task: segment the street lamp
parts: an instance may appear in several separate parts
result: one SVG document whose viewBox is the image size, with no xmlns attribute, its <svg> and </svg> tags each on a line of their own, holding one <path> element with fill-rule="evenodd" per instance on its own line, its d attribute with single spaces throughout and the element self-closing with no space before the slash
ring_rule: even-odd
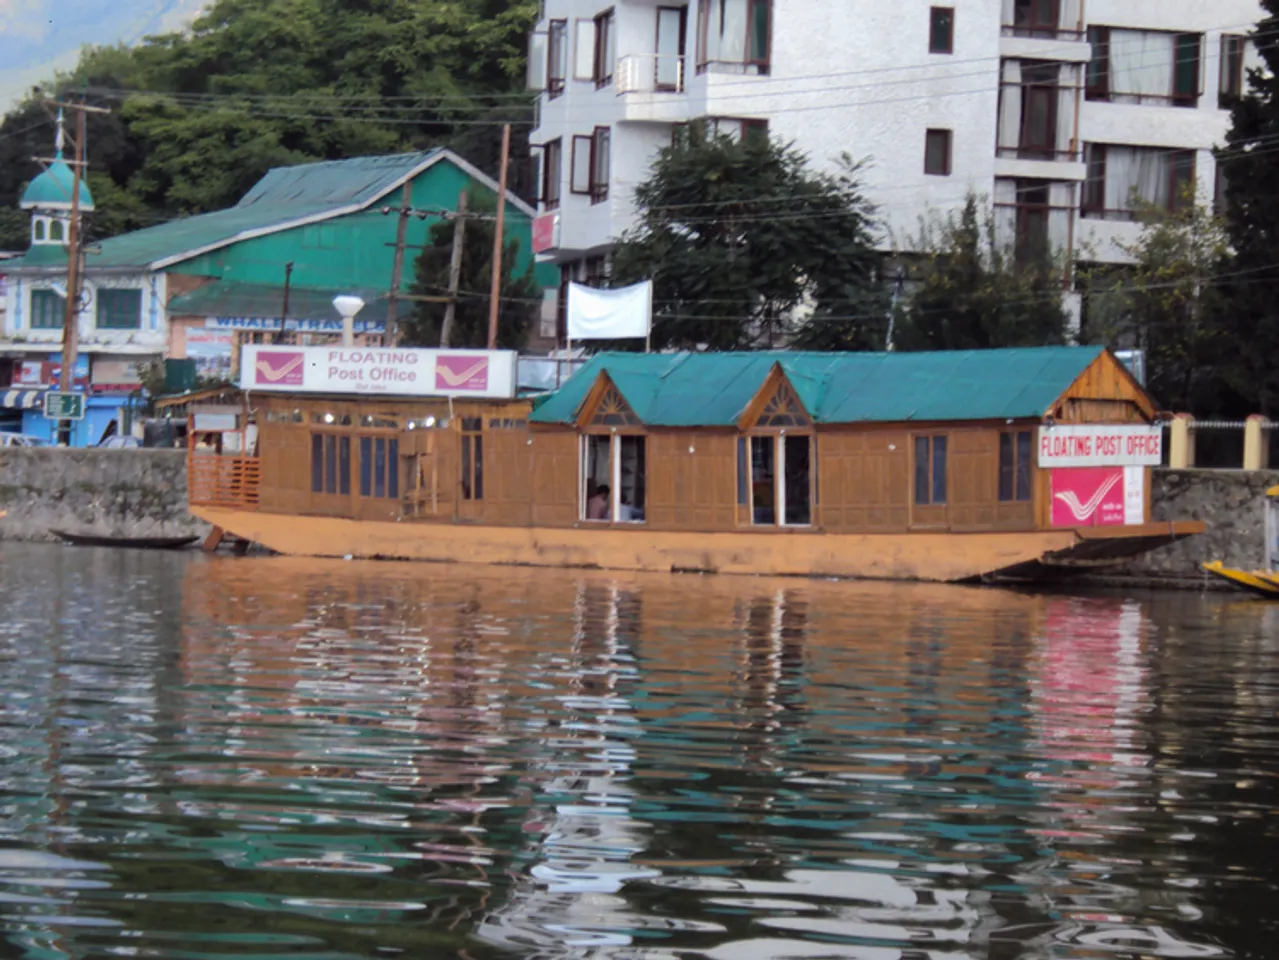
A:
<svg viewBox="0 0 1279 960">
<path fill-rule="evenodd" d="M 333 299 L 333 304 L 341 316 L 343 324 L 342 331 L 342 340 L 343 346 L 352 347 L 354 343 L 354 336 L 353 319 L 365 304 L 362 298 L 352 295 L 339 295 Z"/>
</svg>

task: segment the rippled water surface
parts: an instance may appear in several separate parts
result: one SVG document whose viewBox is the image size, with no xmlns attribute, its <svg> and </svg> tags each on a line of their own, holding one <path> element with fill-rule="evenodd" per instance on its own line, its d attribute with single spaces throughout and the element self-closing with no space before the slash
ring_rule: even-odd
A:
<svg viewBox="0 0 1279 960">
<path fill-rule="evenodd" d="M 0 561 L 0 957 L 280 958 L 457 957 L 947 960 L 962 958 L 1274 957 L 1279 949 L 1279 848 L 1274 810 L 1279 759 L 1279 606 L 1228 596 L 1079 597 L 926 586 L 685 577 L 617 577 L 596 573 L 173 555 L 6 545 Z"/>
</svg>

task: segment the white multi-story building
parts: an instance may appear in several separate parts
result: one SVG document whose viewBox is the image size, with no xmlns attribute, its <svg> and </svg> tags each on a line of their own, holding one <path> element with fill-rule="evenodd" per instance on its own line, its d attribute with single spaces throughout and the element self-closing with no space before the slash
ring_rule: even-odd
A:
<svg viewBox="0 0 1279 960">
<path fill-rule="evenodd" d="M 911 250 L 925 218 L 955 210 L 971 191 L 990 198 L 1001 233 L 1024 249 L 1049 246 L 1074 258 L 1122 263 L 1122 244 L 1138 234 L 1134 197 L 1166 207 L 1179 202 L 1193 182 L 1201 198 L 1212 200 L 1220 184 L 1212 147 L 1223 141 L 1230 118 L 1224 104 L 1244 87 L 1245 67 L 1256 59 L 1246 35 L 1262 15 L 1258 0 L 848 0 L 835 4 L 806 0 L 547 0 L 530 45 L 530 81 L 540 91 L 538 124 L 531 138 L 541 156 L 541 201 L 534 245 L 541 256 L 564 267 L 565 280 L 590 281 L 603 274 L 610 243 L 634 223 L 634 191 L 677 126 L 700 118 L 737 135 L 762 130 L 803 150 L 816 165 L 832 169 L 842 153 L 864 161 L 863 185 L 885 221 L 884 249 Z"/>
</svg>

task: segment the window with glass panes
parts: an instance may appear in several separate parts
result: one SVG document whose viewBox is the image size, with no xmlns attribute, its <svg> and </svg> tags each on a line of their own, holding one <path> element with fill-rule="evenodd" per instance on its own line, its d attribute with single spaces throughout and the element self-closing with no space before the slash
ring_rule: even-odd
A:
<svg viewBox="0 0 1279 960">
<path fill-rule="evenodd" d="M 97 305 L 96 326 L 100 329 L 137 329 L 141 327 L 142 291 L 135 289 L 100 289 L 97 294 Z"/>
<path fill-rule="evenodd" d="M 31 296 L 31 328 L 36 329 L 59 329 L 63 327 L 65 319 L 66 300 L 51 290 L 34 290 Z"/>
</svg>

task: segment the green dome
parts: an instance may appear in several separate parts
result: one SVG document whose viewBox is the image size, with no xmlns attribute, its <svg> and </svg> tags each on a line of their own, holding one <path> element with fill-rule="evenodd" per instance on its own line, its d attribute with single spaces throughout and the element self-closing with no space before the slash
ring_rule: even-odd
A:
<svg viewBox="0 0 1279 960">
<path fill-rule="evenodd" d="M 45 171 L 32 180 L 23 194 L 20 203 L 21 209 L 63 210 L 70 209 L 74 175 L 69 165 L 59 158 Z M 92 198 L 86 183 L 80 182 L 80 210 L 88 213 L 94 209 Z"/>
</svg>

